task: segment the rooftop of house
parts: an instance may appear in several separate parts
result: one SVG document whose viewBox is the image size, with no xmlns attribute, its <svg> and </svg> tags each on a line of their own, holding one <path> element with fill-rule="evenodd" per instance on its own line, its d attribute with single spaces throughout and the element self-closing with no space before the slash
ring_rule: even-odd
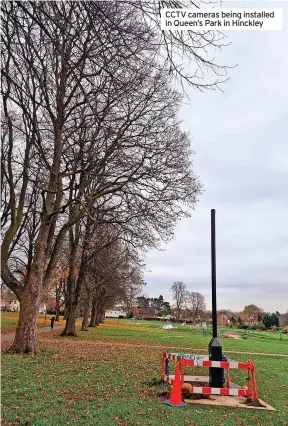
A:
<svg viewBox="0 0 288 426">
<path fill-rule="evenodd" d="M 229 317 L 231 317 L 233 315 L 232 312 L 224 310 L 217 311 L 217 314 L 220 315 L 225 315 Z"/>
<path fill-rule="evenodd" d="M 143 314 L 150 315 L 156 315 L 158 314 L 158 310 L 154 309 L 156 308 L 149 307 L 147 308 L 140 308 L 139 310 L 139 314 L 145 315 Z"/>
</svg>

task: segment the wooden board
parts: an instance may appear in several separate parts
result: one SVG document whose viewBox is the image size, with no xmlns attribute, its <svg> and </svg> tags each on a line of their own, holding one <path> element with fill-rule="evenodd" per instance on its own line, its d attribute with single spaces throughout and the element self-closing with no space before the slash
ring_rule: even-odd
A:
<svg viewBox="0 0 288 426">
<path fill-rule="evenodd" d="M 225 396 L 215 395 L 211 395 L 211 397 L 210 398 L 196 399 L 184 399 L 185 402 L 189 404 L 211 405 L 218 406 L 224 406 L 238 408 L 245 408 L 261 410 L 265 410 L 276 411 L 273 407 L 269 405 L 260 399 L 258 400 L 261 404 L 265 405 L 265 408 L 261 407 L 249 406 L 245 404 L 242 402 L 246 402 L 246 398 L 242 397 Z"/>
</svg>

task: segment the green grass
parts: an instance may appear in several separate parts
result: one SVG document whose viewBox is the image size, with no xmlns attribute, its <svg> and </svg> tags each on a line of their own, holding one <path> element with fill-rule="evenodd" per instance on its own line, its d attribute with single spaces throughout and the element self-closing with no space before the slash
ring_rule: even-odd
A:
<svg viewBox="0 0 288 426">
<path fill-rule="evenodd" d="M 2 395 L 2 425 L 56 426 L 70 424 L 80 425 L 114 426 L 182 425 L 207 426 L 212 425 L 225 426 L 246 425 L 269 426 L 288 425 L 288 358 L 254 355 L 237 354 L 232 358 L 241 361 L 254 360 L 256 367 L 259 397 L 277 409 L 276 412 L 208 406 L 192 405 L 181 409 L 166 406 L 158 393 L 169 390 L 169 385 L 153 385 L 153 379 L 158 379 L 160 371 L 162 348 L 154 348 L 150 346 L 175 347 L 174 342 L 180 352 L 187 353 L 186 347 L 203 348 L 203 353 L 211 337 L 201 335 L 201 331 L 171 330 L 167 336 L 163 330 L 153 327 L 149 322 L 139 325 L 131 325 L 126 321 L 105 320 L 105 325 L 87 332 L 79 332 L 79 338 L 62 338 L 56 333 L 55 339 L 39 334 L 40 355 L 33 357 L 26 357 L 4 354 L 2 358 L 3 364 Z M 288 352 L 288 342 L 273 341 L 253 340 L 253 352 L 282 353 Z M 249 340 L 238 340 L 222 339 L 223 351 L 236 344 L 235 350 L 245 351 Z M 240 384 L 245 384 L 245 373 L 234 371 L 232 378 Z M 107 342 L 124 342 L 122 347 Z M 183 336 L 177 339 L 172 337 L 172 333 Z M 134 347 L 131 343 L 142 345 Z"/>
<path fill-rule="evenodd" d="M 11 332 L 16 330 L 18 321 L 18 316 L 17 314 L 17 318 L 14 313 L 10 312 L 5 312 L 5 314 L 10 314 L 9 316 L 7 315 L 4 316 L 2 312 L 1 315 L 1 333 L 6 333 Z M 13 316 L 11 315 L 12 313 L 13 315 Z"/>
<path fill-rule="evenodd" d="M 78 334 L 81 339 L 93 340 L 97 339 L 110 341 L 144 343 L 152 343 L 156 345 L 161 345 L 177 347 L 183 347 L 207 350 L 208 345 L 211 339 L 209 332 L 206 336 L 202 335 L 201 329 L 197 329 L 186 326 L 178 325 L 176 329 L 168 330 L 161 329 L 159 323 L 144 321 L 140 321 L 133 323 L 128 320 L 107 320 L 101 327 L 94 329 L 89 329 L 88 332 L 79 332 Z M 228 338 L 218 338 L 223 347 L 223 351 L 258 352 L 265 353 L 288 354 L 288 335 L 282 335 L 282 342 L 279 338 L 279 333 L 261 333 L 253 333 L 253 336 L 239 340 Z M 220 333 L 225 331 L 229 332 L 238 330 L 220 328 Z"/>
</svg>

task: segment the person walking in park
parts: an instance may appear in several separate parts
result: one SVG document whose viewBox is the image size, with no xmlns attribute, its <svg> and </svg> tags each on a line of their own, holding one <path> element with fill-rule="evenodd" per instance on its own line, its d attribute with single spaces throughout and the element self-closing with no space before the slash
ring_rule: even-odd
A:
<svg viewBox="0 0 288 426">
<path fill-rule="evenodd" d="M 206 323 L 203 323 L 202 326 L 202 332 L 203 336 L 207 334 L 207 327 Z"/>
<path fill-rule="evenodd" d="M 53 315 L 50 321 L 51 321 L 51 330 L 53 330 L 55 319 L 55 318 Z"/>
</svg>

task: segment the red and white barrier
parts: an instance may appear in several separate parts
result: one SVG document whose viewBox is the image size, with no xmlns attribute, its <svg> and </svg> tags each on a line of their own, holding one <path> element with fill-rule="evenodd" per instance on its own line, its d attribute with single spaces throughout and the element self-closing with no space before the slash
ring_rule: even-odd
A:
<svg viewBox="0 0 288 426">
<path fill-rule="evenodd" d="M 202 359 L 197 360 L 193 360 L 182 358 L 185 362 L 186 367 L 187 366 L 196 366 L 221 368 L 226 369 L 230 368 L 235 369 L 241 369 L 248 370 L 250 365 L 249 363 L 243 363 L 235 361 L 214 361 L 200 360 Z"/>
<path fill-rule="evenodd" d="M 202 355 L 186 354 L 178 353 L 164 352 L 165 354 L 165 359 L 168 359 L 174 361 L 180 361 L 184 356 L 184 358 L 187 357 L 186 359 L 190 359 L 201 360 L 201 359 L 205 360 L 209 360 L 209 356 L 207 355 Z"/>
<path fill-rule="evenodd" d="M 207 395 L 213 394 L 215 395 L 238 396 L 243 396 L 251 399 L 253 394 L 253 400 L 258 400 L 257 387 L 255 376 L 255 365 L 250 361 L 245 363 L 234 361 L 210 361 L 208 356 L 202 355 L 181 354 L 175 353 L 164 352 L 162 356 L 161 379 L 173 386 L 174 380 L 174 375 L 169 375 L 168 368 L 166 364 L 170 360 L 178 362 L 180 366 L 181 376 L 181 383 L 188 382 L 200 382 L 209 383 L 209 377 L 205 376 L 191 376 L 185 375 L 185 367 L 188 366 L 196 367 L 221 368 L 225 369 L 227 373 L 226 387 L 220 388 L 215 388 L 207 386 L 192 386 L 192 393 Z M 243 388 L 235 387 L 230 383 L 229 370 L 234 369 L 247 370 L 248 374 L 247 383 L 247 387 Z"/>
</svg>

